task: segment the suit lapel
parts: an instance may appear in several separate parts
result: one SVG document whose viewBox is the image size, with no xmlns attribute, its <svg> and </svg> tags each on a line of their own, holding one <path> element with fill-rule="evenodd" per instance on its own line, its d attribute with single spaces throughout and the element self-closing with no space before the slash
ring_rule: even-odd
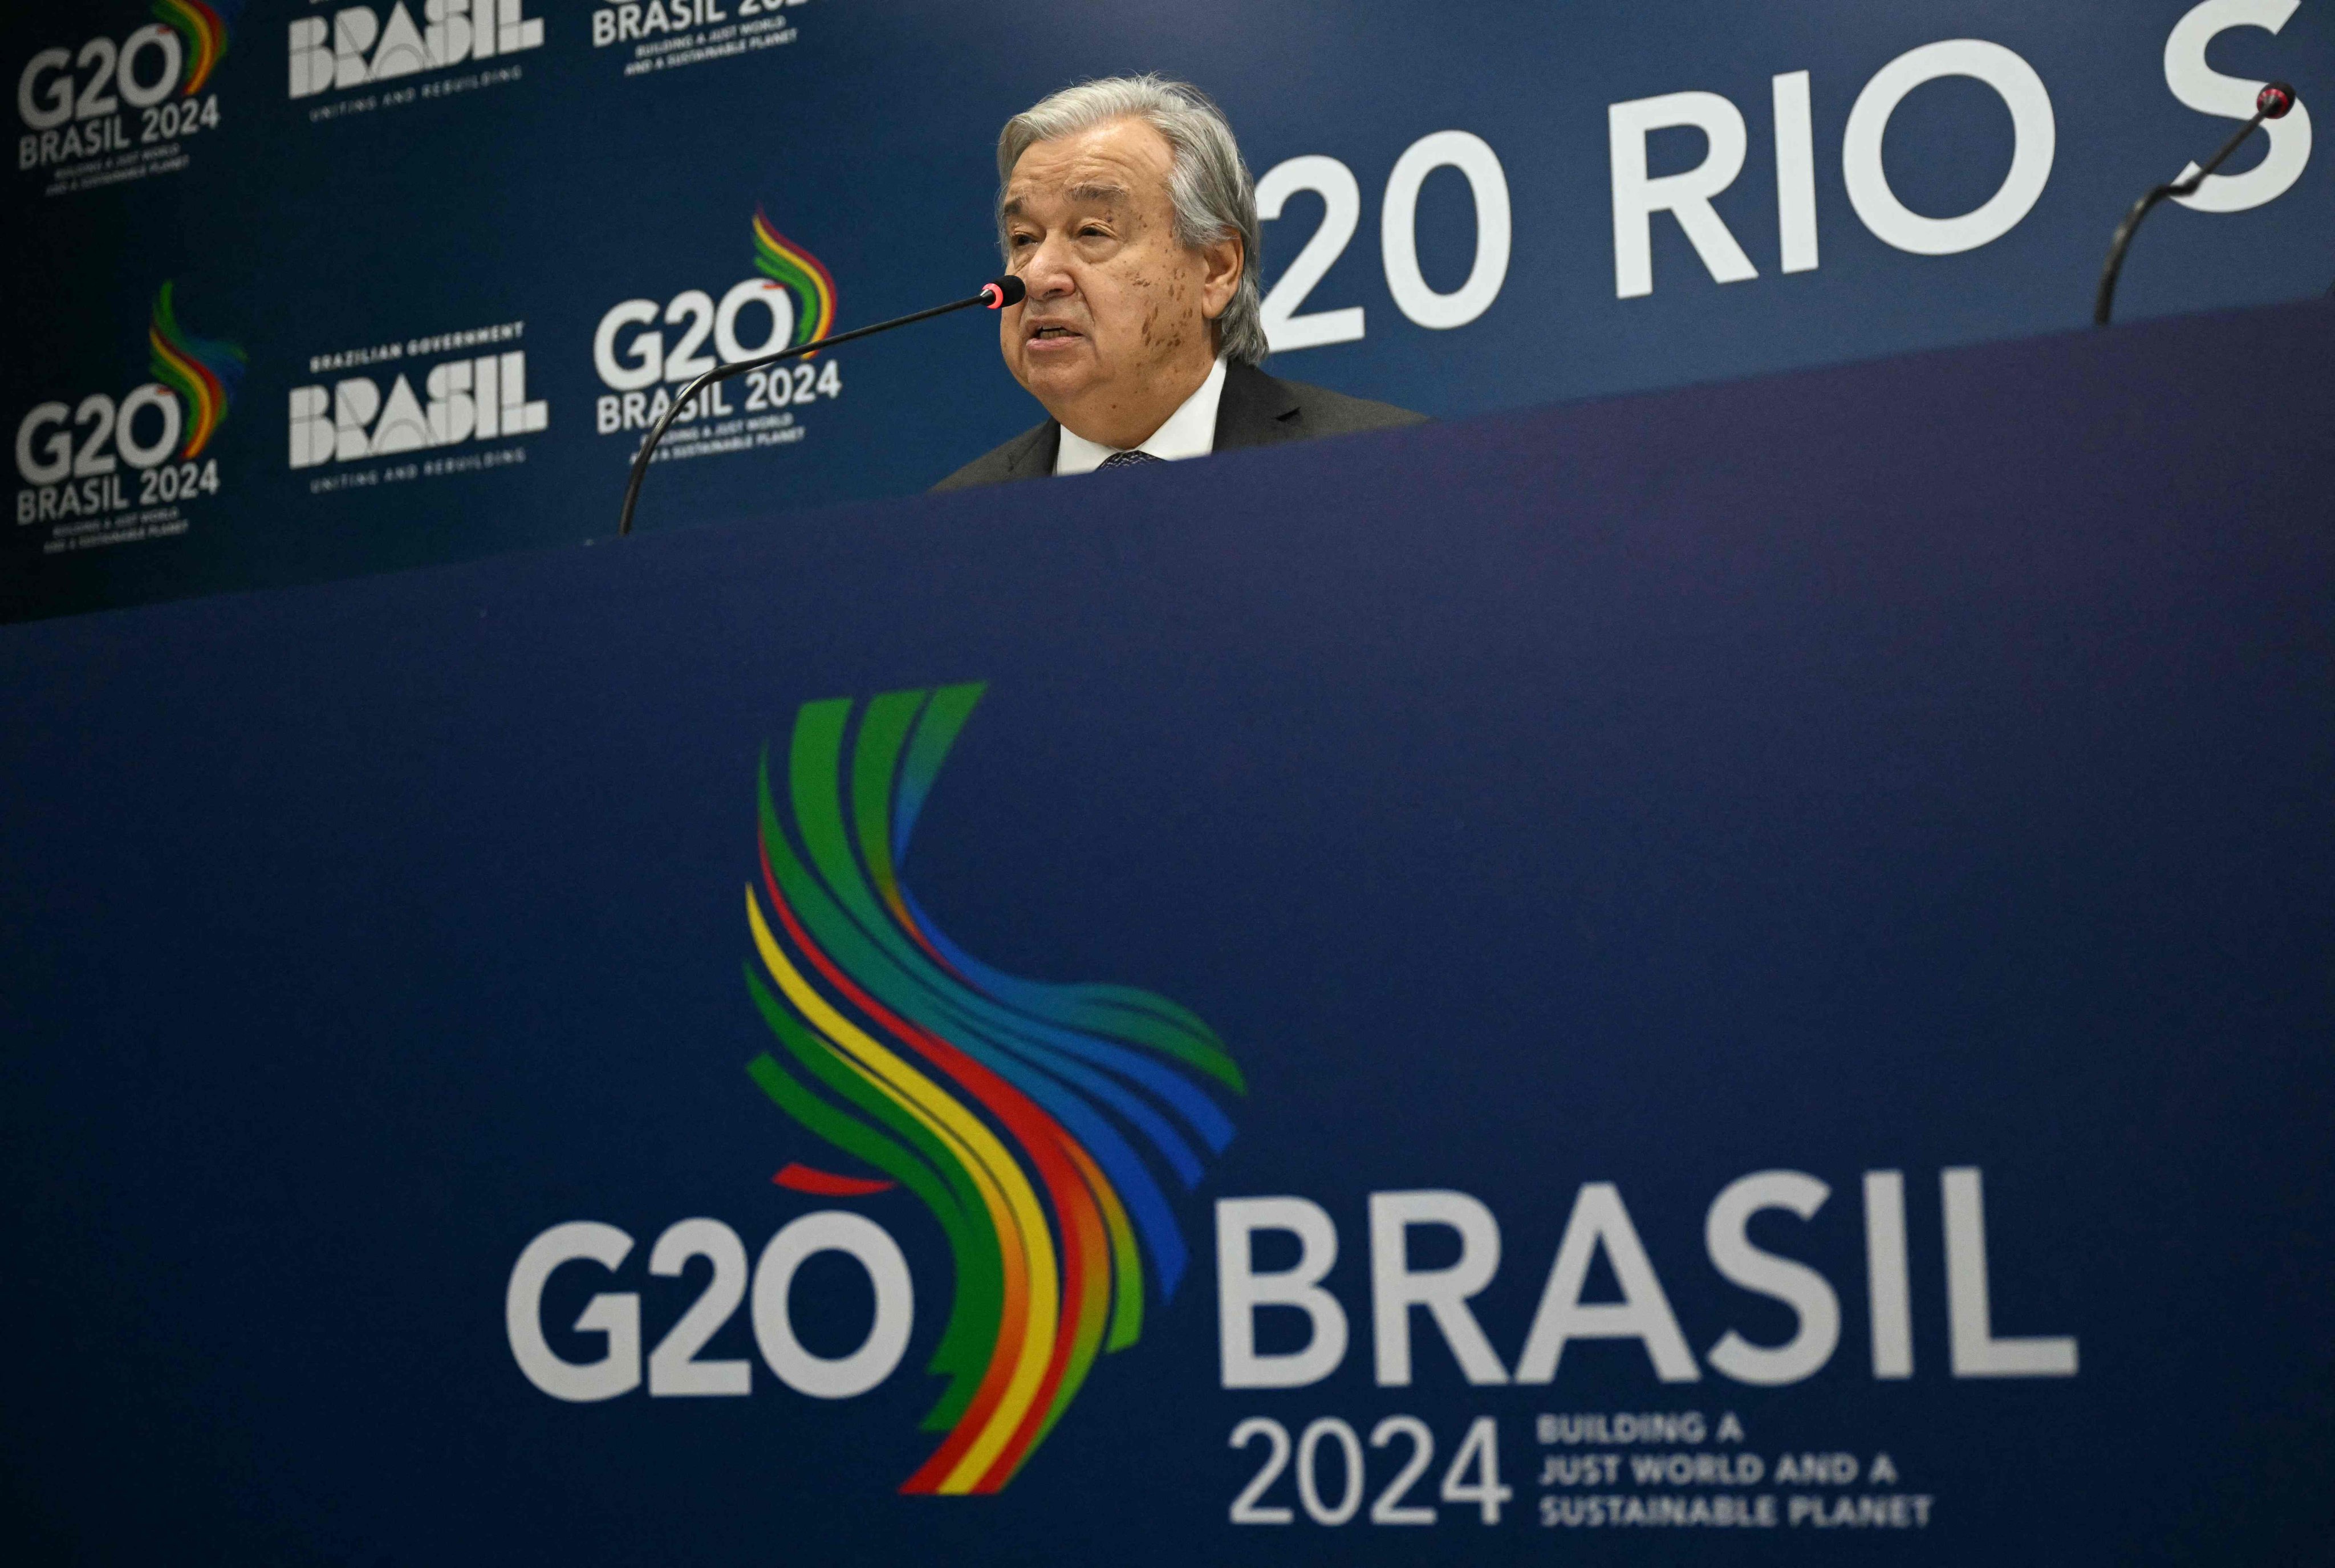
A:
<svg viewBox="0 0 2335 1568">
<path fill-rule="evenodd" d="M 1059 451 L 1061 426 L 1051 419 L 1033 429 L 1014 443 L 1007 458 L 1007 478 L 1014 479 L 1047 476 L 1052 473 Z"/>
<path fill-rule="evenodd" d="M 1214 445 L 1216 450 L 1260 446 L 1300 438 L 1303 432 L 1300 402 L 1292 388 L 1255 367 L 1232 362 L 1228 365 L 1218 409 Z"/>
</svg>

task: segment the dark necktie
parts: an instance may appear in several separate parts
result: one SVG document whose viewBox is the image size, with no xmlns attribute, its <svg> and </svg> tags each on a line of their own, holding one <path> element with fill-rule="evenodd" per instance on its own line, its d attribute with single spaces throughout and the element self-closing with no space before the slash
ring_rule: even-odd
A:
<svg viewBox="0 0 2335 1568">
<path fill-rule="evenodd" d="M 1109 456 L 1098 466 L 1100 469 L 1128 468 L 1158 463 L 1164 460 L 1151 454 L 1138 450 L 1117 451 Z"/>
</svg>

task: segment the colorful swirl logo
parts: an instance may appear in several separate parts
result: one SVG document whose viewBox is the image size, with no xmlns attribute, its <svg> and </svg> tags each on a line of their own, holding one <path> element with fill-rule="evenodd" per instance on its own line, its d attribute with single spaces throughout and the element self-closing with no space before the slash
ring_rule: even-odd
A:
<svg viewBox="0 0 2335 1568">
<path fill-rule="evenodd" d="M 151 371 L 158 380 L 177 392 L 186 411 L 186 435 L 179 456 L 190 460 L 199 455 L 227 416 L 247 365 L 245 353 L 234 344 L 196 337 L 184 332 L 176 319 L 172 282 L 165 282 L 158 294 L 150 321 L 149 342 Z"/>
<path fill-rule="evenodd" d="M 243 384 L 243 350 L 216 338 L 197 338 L 178 324 L 178 307 L 170 299 L 170 282 L 154 298 L 154 316 L 147 324 L 147 343 L 155 380 L 174 391 L 187 410 L 187 444 L 177 449 L 179 458 L 199 458 L 227 419 L 228 404 L 236 402 L 236 388 Z"/>
<path fill-rule="evenodd" d="M 759 779 L 761 891 L 747 887 L 747 915 L 760 962 L 746 964 L 747 986 L 782 1051 L 758 1056 L 747 1070 L 771 1099 L 807 1129 L 887 1178 L 847 1178 L 790 1163 L 775 1179 L 800 1190 L 838 1195 L 905 1187 L 934 1214 L 954 1257 L 953 1307 L 929 1369 L 949 1384 L 923 1427 L 948 1436 L 899 1490 L 914 1495 L 994 1493 L 1005 1486 L 1062 1415 L 1100 1353 L 1135 1344 L 1142 1329 L 1146 1258 L 1168 1300 L 1187 1269 L 1187 1251 L 1155 1166 L 1187 1191 L 1234 1135 L 1231 1122 L 1201 1086 L 1245 1095 L 1241 1071 L 1206 1023 L 1171 1001 L 1129 986 L 1042 983 L 1004 975 L 965 954 L 935 927 L 900 881 L 897 868 L 937 772 L 985 688 L 977 683 L 882 694 L 859 706 L 848 699 L 809 703 L 798 712 L 786 766 L 787 815 L 773 797 L 767 753 Z"/>
<path fill-rule="evenodd" d="M 756 268 L 790 291 L 795 302 L 793 334 L 789 346 L 797 347 L 826 338 L 830 332 L 835 314 L 836 292 L 832 275 L 813 255 L 780 234 L 759 206 L 752 222 Z"/>
<path fill-rule="evenodd" d="M 207 5 L 201 0 L 156 0 L 150 14 L 159 21 L 178 32 L 183 39 L 187 63 L 182 94 L 190 97 L 199 92 L 228 50 L 230 36 L 227 20 L 241 7 L 232 0 L 223 0 L 220 5 Z"/>
</svg>

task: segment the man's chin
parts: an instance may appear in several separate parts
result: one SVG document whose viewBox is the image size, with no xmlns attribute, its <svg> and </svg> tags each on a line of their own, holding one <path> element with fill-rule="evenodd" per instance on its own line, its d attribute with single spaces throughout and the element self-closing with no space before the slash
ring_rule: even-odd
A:
<svg viewBox="0 0 2335 1568">
<path fill-rule="evenodd" d="M 1061 363 L 1036 356 L 1026 357 L 1022 365 L 1021 383 L 1052 412 L 1061 406 L 1074 403 L 1095 382 L 1095 370 L 1090 357 L 1085 354 L 1060 356 Z"/>
</svg>

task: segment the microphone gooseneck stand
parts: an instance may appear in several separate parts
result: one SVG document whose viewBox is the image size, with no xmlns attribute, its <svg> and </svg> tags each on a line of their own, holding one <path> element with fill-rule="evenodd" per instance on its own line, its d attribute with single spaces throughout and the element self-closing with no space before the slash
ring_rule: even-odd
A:
<svg viewBox="0 0 2335 1568">
<path fill-rule="evenodd" d="M 2158 204 L 2170 198 L 2191 196 L 2265 121 L 2283 118 L 2296 102 L 2295 91 L 2285 82 L 2272 82 L 2263 87 L 2257 97 L 2255 112 L 2213 157 L 2191 177 L 2156 187 L 2136 202 L 2114 235 L 2098 289 L 2093 324 L 2103 327 L 2111 324 L 2115 295 L 2125 256 L 2143 221 Z"/>
<path fill-rule="evenodd" d="M 714 367 L 688 382 L 652 429 L 634 461 L 621 509 L 618 536 L 631 533 L 636 505 L 654 452 L 683 408 L 707 386 L 784 361 L 808 355 L 848 343 L 949 313 L 980 305 L 995 311 L 1021 302 L 1027 292 L 1022 278 L 1008 275 L 988 281 L 974 295 L 755 358 Z"/>
</svg>

